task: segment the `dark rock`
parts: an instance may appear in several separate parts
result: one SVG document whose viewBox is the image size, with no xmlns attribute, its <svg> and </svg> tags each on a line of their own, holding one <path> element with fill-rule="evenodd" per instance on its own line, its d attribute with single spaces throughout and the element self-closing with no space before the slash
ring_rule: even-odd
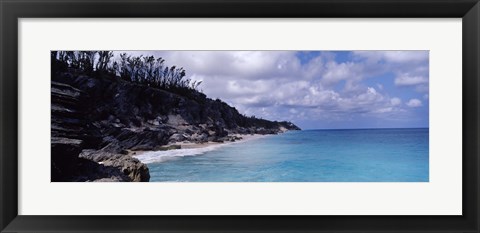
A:
<svg viewBox="0 0 480 233">
<path fill-rule="evenodd" d="M 118 171 L 107 177 L 117 177 L 118 179 L 122 179 L 122 181 L 148 182 L 150 178 L 149 171 L 148 167 L 137 159 L 130 156 L 131 155 L 115 154 L 111 153 L 102 151 L 88 150 L 84 150 L 79 157 L 93 161 L 98 163 L 106 167 L 110 167 L 109 173 L 115 170 L 120 171 L 123 176 L 118 176 Z"/>
<path fill-rule="evenodd" d="M 170 145 L 166 146 L 160 146 L 153 149 L 155 150 L 164 151 L 168 150 L 181 149 L 181 145 Z"/>
<path fill-rule="evenodd" d="M 195 142 L 206 142 L 208 138 L 208 134 L 204 133 L 199 134 L 197 133 L 196 133 L 191 136 L 191 140 L 193 140 Z"/>
<path fill-rule="evenodd" d="M 186 137 L 181 134 L 177 133 L 173 134 L 171 137 L 170 135 L 169 142 L 181 142 L 187 139 L 186 138 Z"/>
<path fill-rule="evenodd" d="M 67 181 L 71 177 L 75 175 L 75 171 L 78 160 L 78 154 L 80 153 L 82 141 L 77 139 L 62 138 L 52 137 L 51 142 L 51 177 L 52 181 Z"/>
<path fill-rule="evenodd" d="M 223 143 L 224 143 L 224 140 L 216 138 L 215 137 L 212 141 L 212 142 Z"/>
<path fill-rule="evenodd" d="M 77 165 L 77 174 L 67 181 L 80 182 L 87 182 L 91 181 L 96 182 L 119 182 L 132 181 L 131 178 L 126 175 L 119 169 L 115 167 L 103 165 L 88 159 L 80 158 L 79 157 L 79 161 Z"/>
</svg>

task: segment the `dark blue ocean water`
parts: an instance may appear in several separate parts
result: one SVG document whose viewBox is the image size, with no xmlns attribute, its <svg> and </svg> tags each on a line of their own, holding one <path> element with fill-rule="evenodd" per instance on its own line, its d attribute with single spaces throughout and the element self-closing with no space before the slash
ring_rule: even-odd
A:
<svg viewBox="0 0 480 233">
<path fill-rule="evenodd" d="M 146 162 L 150 170 L 151 181 L 196 182 L 429 182 L 429 129 L 359 129 L 357 130 L 314 130 L 290 131 L 283 134 L 267 136 L 237 143 L 198 149 L 186 149 L 162 152 L 150 152 L 139 157 L 142 161 Z"/>
</svg>

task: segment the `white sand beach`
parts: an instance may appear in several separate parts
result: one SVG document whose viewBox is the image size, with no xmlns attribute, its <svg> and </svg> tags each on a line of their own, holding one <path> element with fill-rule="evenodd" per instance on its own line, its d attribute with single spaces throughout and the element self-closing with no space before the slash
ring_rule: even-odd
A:
<svg viewBox="0 0 480 233">
<path fill-rule="evenodd" d="M 153 151 L 130 151 L 130 155 L 138 159 L 142 162 L 147 164 L 149 163 L 162 162 L 175 159 L 186 156 L 194 156 L 203 154 L 209 151 L 215 150 L 222 147 L 237 143 L 242 143 L 253 140 L 269 136 L 270 135 L 252 134 L 245 135 L 239 134 L 229 135 L 234 137 L 242 138 L 233 142 L 228 141 L 222 142 L 215 142 L 195 143 L 186 141 L 182 142 L 172 143 L 164 146 L 167 147 L 180 146 L 180 149 L 159 150 Z"/>
</svg>

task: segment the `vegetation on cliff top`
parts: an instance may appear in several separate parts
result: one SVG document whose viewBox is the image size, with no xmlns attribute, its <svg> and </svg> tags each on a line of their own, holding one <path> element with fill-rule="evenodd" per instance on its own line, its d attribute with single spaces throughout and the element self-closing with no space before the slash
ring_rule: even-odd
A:
<svg viewBox="0 0 480 233">
<path fill-rule="evenodd" d="M 185 78 L 186 72 L 183 67 L 179 68 L 176 66 L 166 66 L 163 58 L 156 58 L 153 56 L 132 56 L 125 53 L 120 54 L 120 59 L 112 59 L 115 54 L 111 51 L 51 51 L 52 61 L 52 65 L 55 70 L 66 70 L 69 68 L 77 69 L 87 74 L 98 73 L 114 75 L 131 82 L 176 92 L 181 91 L 185 92 L 190 91 L 194 91 L 202 82 L 192 81 L 189 79 Z"/>
</svg>

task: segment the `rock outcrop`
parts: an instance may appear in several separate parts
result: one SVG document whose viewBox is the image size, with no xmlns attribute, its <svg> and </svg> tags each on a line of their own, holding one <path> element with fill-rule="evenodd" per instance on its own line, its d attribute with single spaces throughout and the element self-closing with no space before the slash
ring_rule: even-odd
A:
<svg viewBox="0 0 480 233">
<path fill-rule="evenodd" d="M 211 141 L 219 142 L 239 140 L 238 134 L 275 134 L 290 130 L 300 130 L 297 126 L 289 122 L 270 121 L 242 115 L 234 108 L 220 100 L 209 99 L 202 93 L 196 91 L 172 90 L 164 90 L 130 82 L 114 76 L 95 73 L 88 75 L 72 70 L 65 72 L 52 72 L 52 165 L 52 177 L 74 177 L 69 179 L 92 181 L 149 181 L 148 168 L 137 160 L 127 155 L 129 150 L 163 150 L 167 144 L 185 141 L 199 143 Z M 63 170 L 74 169 L 78 174 L 65 176 Z"/>
<path fill-rule="evenodd" d="M 81 91 L 68 85 L 55 82 L 51 82 L 51 96 L 52 100 L 51 105 L 51 171 L 52 181 L 67 181 L 71 179 L 75 176 L 76 167 L 79 162 L 78 156 L 85 144 L 85 130 L 83 126 L 85 122 L 83 120 L 81 114 L 78 113 L 78 108 L 80 101 Z"/>
<path fill-rule="evenodd" d="M 150 176 L 146 165 L 128 155 L 114 154 L 99 156 L 100 153 L 89 153 L 83 148 L 96 148 L 102 141 L 95 127 L 92 126 L 84 115 L 84 103 L 88 98 L 84 92 L 67 84 L 56 82 L 52 82 L 51 87 L 52 109 L 51 126 L 51 177 L 52 181 L 149 181 Z"/>
<path fill-rule="evenodd" d="M 147 166 L 139 161 L 138 159 L 134 158 L 129 155 L 117 154 L 102 151 L 92 150 L 83 150 L 79 157 L 85 159 L 96 162 L 103 166 L 102 173 L 105 174 L 105 177 L 112 178 L 122 177 L 122 181 L 129 181 L 140 182 L 149 181 L 150 177 L 149 170 Z"/>
</svg>

